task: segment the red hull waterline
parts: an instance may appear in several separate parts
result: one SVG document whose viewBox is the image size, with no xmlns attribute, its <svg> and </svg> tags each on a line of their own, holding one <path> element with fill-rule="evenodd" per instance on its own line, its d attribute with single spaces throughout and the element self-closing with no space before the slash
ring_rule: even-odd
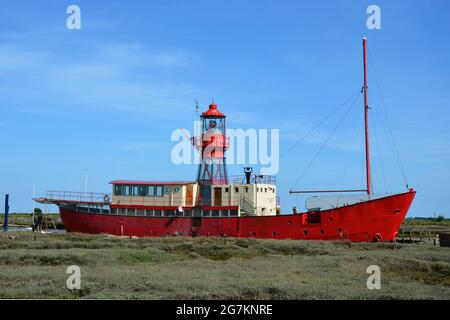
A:
<svg viewBox="0 0 450 320">
<path fill-rule="evenodd" d="M 355 242 L 395 241 L 400 227 L 415 196 L 415 190 L 406 193 L 398 194 L 319 212 L 288 215 L 249 217 L 161 217 L 129 216 L 81 212 L 60 208 L 61 218 L 68 232 L 75 232 L 97 234 L 110 234 L 119 236 L 144 237 L 179 236 L 193 237 L 197 236 L 214 237 L 230 237 L 253 238 L 306 240 L 349 240 Z"/>
</svg>

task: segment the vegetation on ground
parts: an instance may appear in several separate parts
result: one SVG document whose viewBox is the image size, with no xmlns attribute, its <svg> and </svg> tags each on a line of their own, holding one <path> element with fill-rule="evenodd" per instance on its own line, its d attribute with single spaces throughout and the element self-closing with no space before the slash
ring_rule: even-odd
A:
<svg viewBox="0 0 450 320">
<path fill-rule="evenodd" d="M 327 242 L 217 238 L 127 238 L 102 235 L 70 234 L 45 234 L 26 232 L 0 232 L 0 298 L 41 298 L 88 299 L 107 298 L 146 299 L 448 299 L 450 295 L 450 249 L 434 246 L 430 243 L 415 244 Z M 78 265 L 81 269 L 81 290 L 71 290 L 66 289 L 67 268 L 71 265 Z M 381 290 L 367 290 L 367 268 L 371 265 L 378 265 L 381 270 Z"/>
</svg>

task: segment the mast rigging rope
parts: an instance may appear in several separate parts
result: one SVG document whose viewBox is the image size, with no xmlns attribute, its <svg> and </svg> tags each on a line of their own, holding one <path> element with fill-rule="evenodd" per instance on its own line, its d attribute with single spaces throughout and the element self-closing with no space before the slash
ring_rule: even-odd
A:
<svg viewBox="0 0 450 320">
<path fill-rule="evenodd" d="M 342 123 L 343 121 L 351 110 L 355 103 L 358 98 L 361 94 L 359 88 L 357 93 L 358 93 L 354 99 L 341 118 L 330 134 L 321 146 L 305 169 L 295 183 L 291 189 L 292 190 L 294 189 L 307 172 L 317 158 L 321 152 L 327 144 L 333 135 Z"/>
<path fill-rule="evenodd" d="M 349 97 L 340 105 L 336 108 L 330 113 L 311 129 L 301 138 L 298 140 L 281 154 L 280 159 L 284 157 L 287 153 L 294 149 L 297 145 L 303 141 L 312 133 L 317 129 L 330 118 L 338 111 L 348 103 L 353 98 L 360 93 L 360 89 L 359 87 L 355 93 L 354 93 Z"/>
<path fill-rule="evenodd" d="M 404 167 L 398 151 L 397 145 L 393 135 L 392 127 L 388 116 L 387 109 L 385 105 L 383 95 L 382 95 L 380 86 L 377 78 L 376 71 L 372 57 L 370 49 L 369 48 L 368 53 L 369 59 L 371 64 L 374 75 L 375 82 L 377 87 L 377 91 L 380 98 L 381 104 L 383 108 L 385 118 L 388 126 L 389 132 L 388 140 L 396 156 L 406 187 L 408 190 L 409 186 Z"/>
</svg>

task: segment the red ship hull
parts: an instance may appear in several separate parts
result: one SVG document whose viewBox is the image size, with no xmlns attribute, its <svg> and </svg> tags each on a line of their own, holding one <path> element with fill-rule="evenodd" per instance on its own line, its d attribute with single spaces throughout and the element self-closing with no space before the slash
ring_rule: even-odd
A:
<svg viewBox="0 0 450 320">
<path fill-rule="evenodd" d="M 310 212 L 292 215 L 245 217 L 154 217 L 101 214 L 81 212 L 60 208 L 61 218 L 68 232 L 76 232 L 96 234 L 102 233 L 123 236 L 147 237 L 180 236 L 192 237 L 197 236 L 229 237 L 281 239 L 316 240 L 349 240 L 355 242 L 392 241 L 396 239 L 400 227 L 415 196 L 415 191 L 389 196 L 321 212 Z"/>
</svg>

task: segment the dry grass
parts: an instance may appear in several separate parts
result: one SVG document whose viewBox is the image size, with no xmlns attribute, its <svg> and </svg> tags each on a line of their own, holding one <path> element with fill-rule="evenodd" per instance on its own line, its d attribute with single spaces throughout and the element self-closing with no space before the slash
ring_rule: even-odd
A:
<svg viewBox="0 0 450 320">
<path fill-rule="evenodd" d="M 217 299 L 448 299 L 450 295 L 450 250 L 425 244 L 414 244 L 408 245 L 335 242 L 283 241 L 244 239 L 182 238 L 155 238 L 137 239 L 121 238 L 102 235 L 60 234 L 46 235 L 23 233 L 0 233 L 0 298 L 84 298 Z M 65 286 L 67 265 L 80 265 L 82 274 L 82 290 L 70 292 Z M 372 264 L 379 265 L 382 271 L 382 289 L 374 291 L 366 289 L 367 267 Z"/>
</svg>

